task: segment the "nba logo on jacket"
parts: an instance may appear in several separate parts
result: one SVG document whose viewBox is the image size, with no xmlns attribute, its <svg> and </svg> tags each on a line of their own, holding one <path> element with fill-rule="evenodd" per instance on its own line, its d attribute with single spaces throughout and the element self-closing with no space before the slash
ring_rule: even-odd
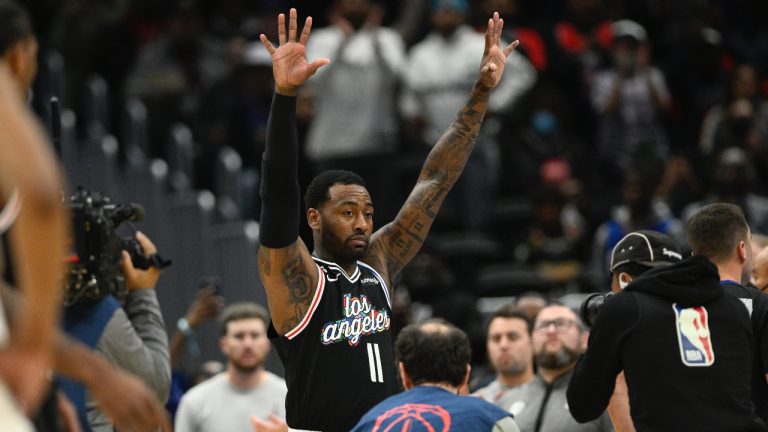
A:
<svg viewBox="0 0 768 432">
<path fill-rule="evenodd" d="M 714 352 L 710 335 L 708 317 L 706 308 L 702 306 L 686 308 L 675 303 L 672 305 L 676 315 L 676 327 L 682 363 L 688 367 L 710 366 L 714 363 Z"/>
</svg>

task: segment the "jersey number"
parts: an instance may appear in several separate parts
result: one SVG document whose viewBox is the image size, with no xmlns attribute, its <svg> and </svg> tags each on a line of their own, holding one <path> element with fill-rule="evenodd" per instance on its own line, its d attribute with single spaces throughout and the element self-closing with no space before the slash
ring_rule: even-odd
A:
<svg viewBox="0 0 768 432">
<path fill-rule="evenodd" d="M 383 375 L 380 354 L 379 347 L 379 343 L 367 343 L 368 363 L 369 361 L 370 378 L 372 382 L 378 382 L 383 383 Z"/>
</svg>

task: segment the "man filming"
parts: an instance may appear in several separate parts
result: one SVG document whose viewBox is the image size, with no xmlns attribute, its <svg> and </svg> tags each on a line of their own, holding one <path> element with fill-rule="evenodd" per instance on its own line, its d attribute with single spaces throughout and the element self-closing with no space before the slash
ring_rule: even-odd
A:
<svg viewBox="0 0 768 432">
<path fill-rule="evenodd" d="M 750 376 L 753 354 L 750 319 L 744 304 L 736 297 L 725 293 L 716 267 L 706 255 L 696 255 L 666 267 L 652 269 L 630 283 L 620 292 L 606 300 L 596 317 L 590 334 L 587 351 L 578 361 L 567 392 L 567 399 L 572 415 L 580 422 L 588 421 L 598 416 L 606 407 L 613 392 L 617 374 L 624 371 L 628 387 L 632 421 L 636 430 L 686 430 L 709 431 L 736 430 L 744 431 L 765 430 L 765 425 L 755 414 L 755 409 L 750 399 Z M 749 230 L 740 212 L 723 212 L 713 220 L 703 221 L 701 226 L 723 235 L 709 241 L 742 258 L 746 257 L 744 244 L 748 239 Z M 664 256 L 664 248 L 655 247 L 647 238 L 639 237 L 632 250 L 636 252 L 646 247 L 650 262 Z"/>
</svg>

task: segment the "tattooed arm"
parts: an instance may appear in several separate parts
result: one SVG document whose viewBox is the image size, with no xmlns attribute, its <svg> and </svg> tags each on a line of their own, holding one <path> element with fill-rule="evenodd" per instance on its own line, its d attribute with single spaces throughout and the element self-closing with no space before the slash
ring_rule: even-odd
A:
<svg viewBox="0 0 768 432">
<path fill-rule="evenodd" d="M 478 80 L 474 86 L 467 103 L 460 111 L 457 117 L 429 153 L 415 186 L 395 220 L 374 234 L 365 261 L 381 272 L 390 283 L 415 255 L 419 250 L 444 199 L 459 177 L 474 147 L 485 114 L 487 110 L 490 92 L 499 82 L 503 73 L 506 58 L 517 45 L 517 40 L 503 49 L 499 46 L 503 20 L 499 19 L 498 13 L 494 13 L 493 18 L 488 20 L 488 26 L 485 36 L 485 46 Z"/>
<path fill-rule="evenodd" d="M 295 96 L 300 86 L 323 65 L 328 63 L 329 59 L 320 59 L 308 64 L 306 56 L 306 45 L 310 32 L 312 20 L 309 16 L 297 41 L 297 11 L 291 8 L 289 15 L 288 30 L 286 35 L 285 14 L 278 15 L 279 48 L 275 48 L 264 34 L 260 36 L 262 42 L 271 55 L 275 82 L 275 92 L 268 122 L 266 147 L 263 157 L 261 192 L 262 203 L 261 220 L 261 245 L 259 251 L 259 273 L 265 289 L 272 320 L 278 333 L 284 335 L 297 326 L 306 313 L 315 291 L 318 280 L 318 270 L 302 240 L 298 237 L 300 192 L 297 179 L 298 147 L 295 118 Z"/>
</svg>

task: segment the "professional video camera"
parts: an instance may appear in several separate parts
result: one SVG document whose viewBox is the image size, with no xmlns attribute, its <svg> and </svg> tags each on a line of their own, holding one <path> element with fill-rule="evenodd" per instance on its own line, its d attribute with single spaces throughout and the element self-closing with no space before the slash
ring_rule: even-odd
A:
<svg viewBox="0 0 768 432">
<path fill-rule="evenodd" d="M 142 207 L 136 204 L 125 203 L 116 205 L 111 203 L 109 198 L 99 193 L 80 188 L 69 200 L 69 205 L 72 215 L 74 240 L 73 251 L 64 302 L 67 307 L 84 300 L 98 300 L 109 294 L 114 295 L 120 301 L 128 294 L 125 288 L 125 280 L 121 267 L 121 254 L 123 249 L 127 250 L 135 268 L 147 269 L 151 266 L 162 268 L 172 264 L 156 254 L 146 257 L 139 243 L 131 236 L 121 236 L 117 231 L 121 224 L 127 221 L 133 222 L 143 219 L 144 211 Z"/>
<path fill-rule="evenodd" d="M 580 314 L 583 321 L 587 326 L 591 327 L 600 309 L 608 298 L 614 294 L 613 292 L 609 292 L 605 293 L 593 293 L 586 297 L 580 306 Z"/>
</svg>

